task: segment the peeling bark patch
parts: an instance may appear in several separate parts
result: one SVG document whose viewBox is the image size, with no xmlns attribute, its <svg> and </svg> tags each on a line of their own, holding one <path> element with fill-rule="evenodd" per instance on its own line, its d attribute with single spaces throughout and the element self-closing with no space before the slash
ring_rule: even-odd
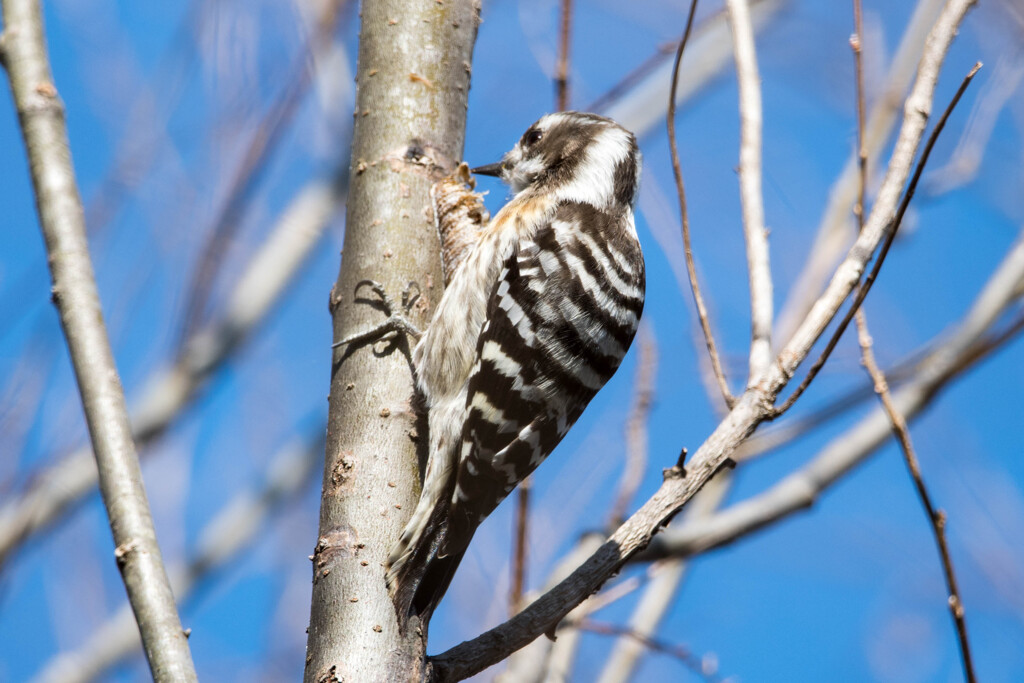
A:
<svg viewBox="0 0 1024 683">
<path fill-rule="evenodd" d="M 129 555 L 138 549 L 138 543 L 136 540 L 132 539 L 116 547 L 114 553 L 116 561 L 119 567 L 123 567 L 127 561 Z"/>
<path fill-rule="evenodd" d="M 344 683 L 344 678 L 339 675 L 338 671 L 338 667 L 336 664 L 331 666 L 328 670 L 320 673 L 317 678 L 317 683 Z"/>
<path fill-rule="evenodd" d="M 356 466 L 356 460 L 352 451 L 343 451 L 332 470 L 331 477 L 331 494 L 336 495 L 343 492 L 352 490 L 354 483 L 354 478 Z"/>
<path fill-rule="evenodd" d="M 409 172 L 428 175 L 435 180 L 454 169 L 456 165 L 441 149 L 421 139 L 414 138 L 407 144 L 394 149 L 384 155 L 380 161 L 386 161 L 392 171 L 398 173 Z"/>
<path fill-rule="evenodd" d="M 314 582 L 321 576 L 327 576 L 330 571 L 329 565 L 334 563 L 338 558 L 355 557 L 360 549 L 366 546 L 359 542 L 357 533 L 354 528 L 349 525 L 344 525 L 331 530 L 320 537 L 315 548 L 313 557 L 314 569 Z"/>
<path fill-rule="evenodd" d="M 421 75 L 414 72 L 409 73 L 409 78 L 411 82 L 420 83 L 424 85 L 429 89 L 433 89 L 434 85 L 431 80 Z"/>
<path fill-rule="evenodd" d="M 343 298 L 342 294 L 338 290 L 336 282 L 331 288 L 329 295 L 329 311 L 332 315 L 339 304 L 342 302 Z"/>
<path fill-rule="evenodd" d="M 50 82 L 39 82 L 35 87 L 35 92 L 43 97 L 52 98 L 57 98 L 58 93 L 54 85 Z"/>
</svg>

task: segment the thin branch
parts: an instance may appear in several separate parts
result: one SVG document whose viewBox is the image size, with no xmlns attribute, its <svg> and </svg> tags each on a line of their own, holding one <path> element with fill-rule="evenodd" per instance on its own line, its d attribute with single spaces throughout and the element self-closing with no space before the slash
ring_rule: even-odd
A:
<svg viewBox="0 0 1024 683">
<path fill-rule="evenodd" d="M 145 648 L 153 678 L 157 681 L 196 681 L 196 676 L 186 636 L 183 632 L 159 549 L 129 423 L 126 404 L 107 334 L 87 243 L 83 209 L 71 160 L 64 109 L 54 84 L 46 49 L 42 13 L 38 2 L 31 0 L 2 0 L 4 62 L 9 78 L 28 158 L 53 283 L 52 295 L 60 316 L 95 453 L 101 490 L 116 547 L 115 555 Z"/>
<path fill-rule="evenodd" d="M 728 387 L 709 322 L 707 310 L 699 285 L 692 250 L 688 212 L 684 186 L 678 152 L 675 127 L 676 101 L 676 90 L 682 56 L 689 38 L 698 0 L 692 0 L 683 35 L 677 49 L 672 74 L 672 85 L 670 89 L 667 118 L 668 135 L 675 181 L 680 206 L 681 224 L 687 270 L 700 324 L 712 366 L 713 372 L 727 407 L 732 408 L 735 400 Z"/>
<path fill-rule="evenodd" d="M 697 450 L 685 470 L 679 465 L 668 470 L 659 490 L 605 542 L 580 569 L 506 623 L 431 659 L 430 680 L 459 681 L 500 661 L 541 634 L 550 631 L 571 610 L 590 595 L 644 546 L 713 475 L 728 465 L 731 454 L 763 422 L 774 415 L 773 402 L 859 282 L 871 256 L 885 236 L 920 143 L 944 56 L 973 0 L 950 0 L 928 38 L 915 85 L 905 105 L 905 118 L 878 199 L 865 228 L 843 260 L 827 288 L 756 387 L 750 388 L 739 397 L 729 414 Z"/>
<path fill-rule="evenodd" d="M 868 154 L 865 142 L 865 99 L 863 65 L 863 42 L 862 9 L 860 0 L 853 0 L 855 31 L 850 40 L 851 47 L 854 55 L 855 69 L 855 93 L 857 124 L 857 155 L 859 176 L 857 200 L 853 210 L 858 223 L 858 233 L 863 229 L 865 210 L 865 196 L 867 184 L 867 172 Z"/>
<path fill-rule="evenodd" d="M 672 644 L 637 631 L 629 627 L 586 619 L 581 621 L 566 623 L 565 628 L 574 628 L 598 634 L 629 638 L 639 643 L 648 649 L 675 658 L 695 674 L 707 681 L 718 682 L 726 680 L 719 676 L 717 670 L 717 659 L 712 656 L 696 657 L 688 647 Z"/>
<path fill-rule="evenodd" d="M 942 565 L 948 593 L 948 604 L 957 632 L 960 652 L 966 680 L 970 683 L 975 683 L 977 679 L 974 670 L 966 626 L 964 610 L 945 533 L 947 518 L 944 512 L 935 508 L 923 479 L 918 458 L 913 446 L 906 421 L 894 403 L 884 376 L 877 364 L 872 349 L 872 341 L 866 326 L 861 326 L 859 340 L 865 367 L 874 382 L 875 388 L 901 448 L 908 471 L 912 478 L 922 505 L 930 522 Z"/>
<path fill-rule="evenodd" d="M 280 300 L 326 232 L 327 225 L 344 199 L 348 181 L 347 170 L 333 179 L 316 179 L 302 188 L 282 212 L 262 247 L 253 255 L 228 298 L 228 302 L 220 316 L 194 335 L 172 366 L 158 369 L 145 381 L 141 398 L 131 412 L 132 433 L 141 447 L 163 433 L 201 393 L 207 379 L 231 358 Z M 33 478 L 30 488 L 0 507 L 0 565 L 31 536 L 50 526 L 96 487 L 97 474 L 90 448 L 82 448 L 61 459 Z"/>
<path fill-rule="evenodd" d="M 528 477 L 519 484 L 516 500 L 516 512 L 514 520 L 512 571 L 509 601 L 509 616 L 516 614 L 523 606 L 522 598 L 525 585 L 528 547 L 530 497 L 532 490 L 532 478 Z"/>
<path fill-rule="evenodd" d="M 811 367 L 806 377 L 780 408 L 775 409 L 775 415 L 782 415 L 793 405 L 811 383 L 825 363 L 870 290 L 879 272 L 908 207 L 935 143 L 949 116 L 959 101 L 967 87 L 982 65 L 979 61 L 972 68 L 962 82 L 953 98 L 947 106 L 928 139 L 903 198 L 887 232 L 886 236 L 871 272 L 859 287 L 850 308 L 831 337 L 822 353 Z"/>
<path fill-rule="evenodd" d="M 739 106 L 741 125 L 739 166 L 738 171 L 749 280 L 751 313 L 751 344 L 750 348 L 748 386 L 753 386 L 771 362 L 771 331 L 773 319 L 773 290 L 762 191 L 762 117 L 761 85 L 748 0 L 725 0 L 732 29 L 739 95 Z"/>
</svg>

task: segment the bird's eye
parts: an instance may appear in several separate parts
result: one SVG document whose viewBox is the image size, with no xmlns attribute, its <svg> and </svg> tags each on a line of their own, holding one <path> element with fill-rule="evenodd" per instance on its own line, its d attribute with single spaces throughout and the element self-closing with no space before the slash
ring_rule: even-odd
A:
<svg viewBox="0 0 1024 683">
<path fill-rule="evenodd" d="M 543 136 L 543 132 L 538 129 L 530 129 L 524 136 L 524 146 L 530 146 L 534 144 L 540 140 Z"/>
</svg>

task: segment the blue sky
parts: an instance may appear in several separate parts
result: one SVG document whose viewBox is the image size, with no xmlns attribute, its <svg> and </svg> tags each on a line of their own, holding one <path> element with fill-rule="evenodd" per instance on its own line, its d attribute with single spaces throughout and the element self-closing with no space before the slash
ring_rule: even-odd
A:
<svg viewBox="0 0 1024 683">
<path fill-rule="evenodd" d="M 115 353 L 130 402 L 140 397 L 147 377 L 175 354 L 195 261 L 258 122 L 284 90 L 304 33 L 294 5 L 270 2 L 130 3 L 111 0 L 52 0 L 45 8 L 56 85 L 67 106 L 72 153 L 89 216 L 93 254 Z M 721 674 L 745 681 L 957 681 L 962 676 L 936 552 L 898 451 L 889 444 L 824 495 L 812 509 L 695 561 L 657 637 L 717 657 Z M 164 554 L 172 564 L 196 555 L 203 527 L 235 497 L 260 486 L 276 453 L 295 438 L 314 439 L 327 412 L 330 328 L 325 302 L 338 265 L 344 219 L 337 215 L 282 301 L 149 451 L 144 470 Z M 1024 679 L 1024 462 L 1016 391 L 1024 381 L 1024 345 L 1017 339 L 950 386 L 911 429 L 932 494 L 949 515 L 949 530 L 980 678 L 993 682 Z M 834 180 L 854 147 L 855 131 L 849 4 L 793 0 L 757 37 L 764 101 L 764 194 L 778 309 L 803 263 Z M 998 114 L 977 175 L 952 192 L 920 194 L 866 305 L 880 362 L 890 366 L 959 319 L 1016 237 L 1021 225 L 1021 97 L 1012 89 Z M 16 119 L 8 98 L 0 108 L 0 193 L 5 228 L 0 239 L 0 503 L 28 484 L 38 469 L 86 441 L 85 430 L 55 314 Z M 182 608 L 202 680 L 296 680 L 301 672 L 319 489 L 315 474 L 245 550 L 202 580 Z M 101 504 L 94 494 L 66 521 L 24 545 L 0 572 L 0 680 L 27 681 L 58 652 L 75 649 L 125 601 Z M 700 381 L 692 309 L 664 240 L 678 239 L 678 221 L 663 122 L 640 135 L 645 164 L 638 227 L 648 267 L 646 321 L 658 344 L 658 370 L 650 428 L 650 465 L 636 502 L 651 494 L 682 445 L 695 450 L 717 421 Z M 697 258 L 727 365 L 736 383 L 747 364 L 748 298 L 736 177 L 738 130 L 736 82 L 729 68 L 680 109 L 678 125 Z M 552 0 L 487 1 L 474 58 L 465 158 L 473 165 L 494 161 L 552 104 L 557 8 Z M 205 317 L 214 319 L 244 265 L 299 188 L 346 162 L 352 80 L 335 76 L 355 67 L 356 16 L 343 15 L 338 49 L 306 96 L 251 191 L 218 273 Z M 636 349 L 538 475 L 529 579 L 535 587 L 584 530 L 600 527 L 619 476 L 636 363 Z M 682 30 L 686 2 L 575 2 L 571 82 L 571 106 L 583 109 Z M 977 106 L 1020 62 L 1020 36 L 1012 10 L 987 2 L 970 14 L 946 61 L 935 108 L 942 108 L 975 60 L 986 64 L 935 149 L 933 169 L 949 161 Z M 504 619 L 511 508 L 507 503 L 482 528 L 430 631 L 434 653 Z M 726 504 L 754 495 L 803 463 L 864 413 L 858 409 L 737 471 Z M 913 3 L 865 2 L 868 106 L 876 99 Z M 865 380 L 851 333 L 794 413 L 795 417 Z M 608 635 L 587 635 L 582 643 L 574 681 L 594 680 L 612 643 Z M 700 680 L 669 656 L 648 654 L 635 680 Z M 112 195 L 108 175 L 125 143 L 140 151 Z M 146 667 L 137 657 L 101 680 L 140 680 Z M 616 603 L 594 617 L 611 623 L 627 619 L 636 597 Z M 501 207 L 506 189 L 487 179 L 488 206 Z"/>
</svg>

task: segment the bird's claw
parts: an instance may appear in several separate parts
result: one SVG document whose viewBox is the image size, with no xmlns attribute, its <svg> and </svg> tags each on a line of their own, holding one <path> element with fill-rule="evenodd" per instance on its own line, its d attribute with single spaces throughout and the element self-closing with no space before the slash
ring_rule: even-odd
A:
<svg viewBox="0 0 1024 683">
<path fill-rule="evenodd" d="M 420 297 L 419 284 L 410 281 L 402 292 L 400 308 L 380 283 L 372 280 L 363 280 L 357 284 L 355 289 L 357 296 L 360 289 L 367 286 L 380 299 L 376 301 L 364 298 L 355 300 L 364 302 L 377 304 L 388 317 L 384 322 L 370 329 L 348 337 L 332 344 L 332 348 L 348 345 L 353 346 L 376 342 L 393 333 L 403 333 L 417 341 L 423 333 L 405 316 Z"/>
</svg>

